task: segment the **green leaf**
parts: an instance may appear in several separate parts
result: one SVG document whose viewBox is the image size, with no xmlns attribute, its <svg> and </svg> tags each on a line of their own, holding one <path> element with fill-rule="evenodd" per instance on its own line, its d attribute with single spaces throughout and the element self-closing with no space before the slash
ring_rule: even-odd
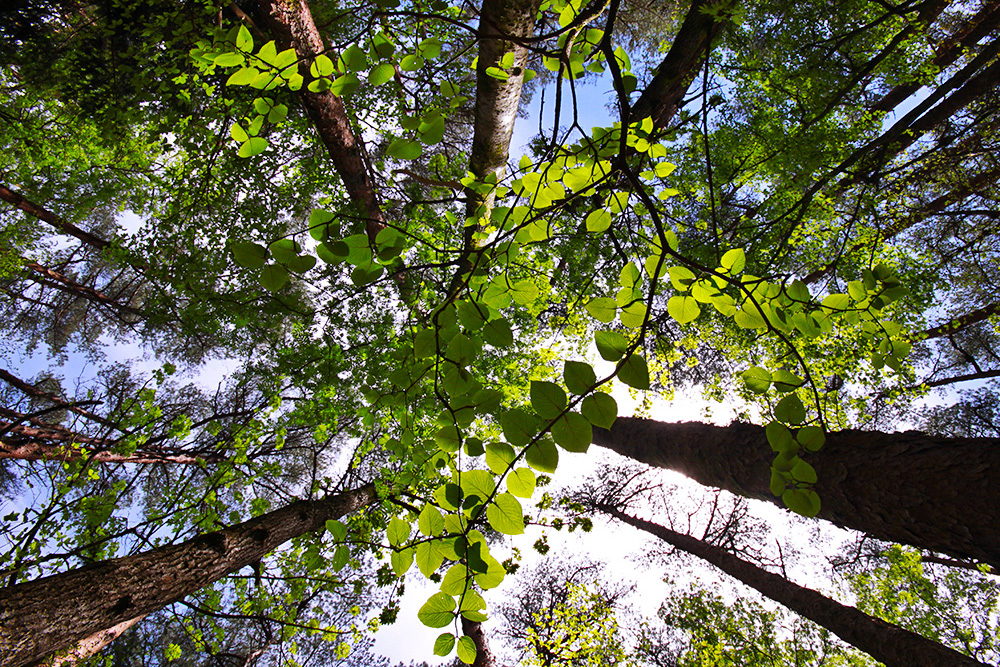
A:
<svg viewBox="0 0 1000 667">
<path fill-rule="evenodd" d="M 811 489 L 790 489 L 783 492 L 782 499 L 785 505 L 793 511 L 803 516 L 810 517 L 814 517 L 819 513 L 820 507 L 820 499 L 816 492 Z"/>
<path fill-rule="evenodd" d="M 289 280 L 289 275 L 287 269 L 280 265 L 271 264 L 263 267 L 258 280 L 261 285 L 270 292 L 276 292 L 282 288 Z"/>
<path fill-rule="evenodd" d="M 369 284 L 379 279 L 384 272 L 384 267 L 378 264 L 372 263 L 365 265 L 357 265 L 351 274 L 351 279 L 354 285 L 361 287 Z"/>
<path fill-rule="evenodd" d="M 230 249 L 232 253 L 234 261 L 245 268 L 255 270 L 264 266 L 267 255 L 267 249 L 258 244 L 250 242 L 235 242 L 230 244 Z"/>
<path fill-rule="evenodd" d="M 733 249 L 726 252 L 721 259 L 721 266 L 731 275 L 735 275 L 743 271 L 745 267 L 746 261 L 745 253 L 743 249 Z"/>
<path fill-rule="evenodd" d="M 344 50 L 340 57 L 340 62 L 346 70 L 353 72 L 357 72 L 368 68 L 369 64 L 365 52 L 359 46 L 352 44 Z"/>
<path fill-rule="evenodd" d="M 759 312 L 756 306 L 748 303 L 745 308 L 739 310 L 733 315 L 735 323 L 741 328 L 752 329 L 766 328 L 767 324 L 763 317 Z"/>
<path fill-rule="evenodd" d="M 685 324 L 690 322 L 697 318 L 700 314 L 700 307 L 696 299 L 691 296 L 683 295 L 677 295 L 668 299 L 667 306 L 668 314 L 676 320 L 680 324 Z"/>
<path fill-rule="evenodd" d="M 435 489 L 434 497 L 438 504 L 447 510 L 457 510 L 462 503 L 463 491 L 457 484 L 447 483 Z"/>
<path fill-rule="evenodd" d="M 536 484 L 536 477 L 530 469 L 521 467 L 513 470 L 506 477 L 508 491 L 513 495 L 524 498 L 530 498 L 533 494 Z"/>
<path fill-rule="evenodd" d="M 266 150 L 268 143 L 267 139 L 259 137 L 251 137 L 241 145 L 237 154 L 241 158 L 248 158 L 259 154 Z"/>
<path fill-rule="evenodd" d="M 639 302 L 633 302 L 623 308 L 620 314 L 620 319 L 623 325 L 630 328 L 638 328 L 642 326 L 646 319 L 648 309 L 645 303 Z"/>
<path fill-rule="evenodd" d="M 450 633 L 442 633 L 435 641 L 433 650 L 434 654 L 443 657 L 449 655 L 455 647 L 456 641 L 456 637 Z"/>
<path fill-rule="evenodd" d="M 626 384 L 637 389 L 644 390 L 648 390 L 650 386 L 650 379 L 647 364 L 643 356 L 637 353 L 634 353 L 629 356 L 621 367 L 618 372 L 618 378 Z"/>
<path fill-rule="evenodd" d="M 384 62 L 371 69 L 368 76 L 369 83 L 375 86 L 381 85 L 391 80 L 395 74 L 395 70 L 391 63 Z"/>
<path fill-rule="evenodd" d="M 347 531 L 347 526 L 338 520 L 327 520 L 325 523 L 325 528 L 333 535 L 335 542 L 341 542 L 346 539 Z"/>
<path fill-rule="evenodd" d="M 611 395 L 599 392 L 586 397 L 583 402 L 581 408 L 582 415 L 594 425 L 606 429 L 610 429 L 617 417 L 618 411 L 617 403 Z"/>
<path fill-rule="evenodd" d="M 226 82 L 226 86 L 243 86 L 250 85 L 257 77 L 261 73 L 255 67 L 244 67 L 232 73 Z M 240 139 L 234 136 L 237 141 L 242 141 L 246 139 Z"/>
<path fill-rule="evenodd" d="M 439 628 L 444 627 L 450 624 L 454 617 L 455 601 L 450 595 L 439 592 L 432 595 L 419 610 L 417 615 L 419 620 L 426 626 L 434 628 Z"/>
<path fill-rule="evenodd" d="M 817 481 L 817 475 L 814 469 L 810 464 L 803 460 L 799 459 L 792 468 L 791 473 L 792 477 L 798 482 L 808 484 L 815 484 Z"/>
<path fill-rule="evenodd" d="M 410 534 L 411 530 L 409 523 L 394 516 L 390 521 L 387 530 L 387 538 L 391 546 L 400 546 L 407 540 Z"/>
<path fill-rule="evenodd" d="M 680 266 L 675 266 L 668 269 L 671 282 L 674 288 L 682 292 L 687 291 L 696 278 L 695 274 L 688 268 Z"/>
<path fill-rule="evenodd" d="M 769 487 L 772 494 L 780 497 L 785 491 L 787 484 L 787 480 L 784 473 L 772 468 Z"/>
<path fill-rule="evenodd" d="M 595 340 L 596 346 L 601 357 L 607 361 L 616 362 L 624 355 L 628 347 L 628 340 L 622 335 L 613 331 L 599 331 L 595 333 Z"/>
<path fill-rule="evenodd" d="M 481 503 L 485 502 L 493 493 L 496 487 L 493 477 L 487 470 L 476 469 L 461 472 L 461 487 L 466 501 L 473 496 L 478 497 Z"/>
<path fill-rule="evenodd" d="M 518 535 L 523 533 L 524 528 L 522 507 L 517 499 L 509 493 L 504 493 L 496 496 L 493 502 L 486 509 L 487 518 L 491 526 L 501 534 L 510 535 Z"/>
<path fill-rule="evenodd" d="M 413 563 L 415 554 L 413 548 L 409 548 L 401 551 L 395 551 L 390 554 L 390 566 L 397 577 L 401 577 L 409 570 Z"/>
<path fill-rule="evenodd" d="M 428 537 L 433 537 L 442 533 L 444 529 L 444 519 L 440 511 L 433 505 L 429 503 L 424 505 L 418 517 L 418 528 L 422 534 Z"/>
<path fill-rule="evenodd" d="M 563 375 L 566 386 L 573 394 L 582 395 L 587 393 L 597 382 L 596 374 L 591 365 L 585 362 L 571 361 L 566 361 L 564 367 L 564 371 Z"/>
<path fill-rule="evenodd" d="M 390 143 L 386 150 L 387 154 L 399 160 L 412 160 L 418 158 L 422 153 L 422 148 L 420 142 L 403 138 L 399 138 Z"/>
<path fill-rule="evenodd" d="M 798 446 L 792 433 L 785 425 L 777 421 L 771 421 L 765 428 L 766 437 L 773 451 L 781 453 L 794 453 L 798 451 Z"/>
<path fill-rule="evenodd" d="M 500 442 L 496 442 L 486 445 L 485 460 L 488 467 L 494 474 L 501 475 L 505 473 L 508 468 L 514 461 L 516 457 L 514 450 L 509 444 Z"/>
<path fill-rule="evenodd" d="M 794 425 L 800 424 L 805 420 L 806 414 L 805 408 L 801 400 L 797 394 L 789 394 L 780 400 L 774 409 L 775 418 L 787 424 Z"/>
<path fill-rule="evenodd" d="M 782 393 L 787 393 L 803 385 L 806 380 L 790 372 L 780 369 L 772 373 L 772 379 L 777 390 Z"/>
<path fill-rule="evenodd" d="M 416 54 L 411 54 L 403 57 L 399 64 L 400 69 L 404 71 L 411 72 L 419 70 L 423 65 L 425 61 L 423 56 Z"/>
<path fill-rule="evenodd" d="M 512 409 L 500 416 L 499 421 L 505 437 L 511 444 L 519 446 L 527 445 L 538 431 L 538 424 L 536 418 L 521 409 Z"/>
<path fill-rule="evenodd" d="M 558 451 L 553 442 L 547 439 L 543 438 L 537 441 L 528 448 L 525 453 L 525 460 L 529 466 L 542 473 L 554 473 L 558 464 Z"/>
<path fill-rule="evenodd" d="M 555 418 L 567 408 L 567 397 L 564 391 L 557 384 L 550 382 L 533 380 L 530 384 L 530 398 L 532 407 L 539 416 L 548 419 Z"/>
<path fill-rule="evenodd" d="M 771 380 L 771 376 L 769 372 L 760 367 L 754 366 L 740 374 L 749 389 L 753 392 L 758 394 L 762 394 L 767 392 L 770 386 Z"/>
<path fill-rule="evenodd" d="M 588 214 L 585 220 L 585 225 L 588 232 L 597 233 L 603 232 L 610 228 L 612 221 L 612 215 L 604 208 L 595 210 Z"/>
<path fill-rule="evenodd" d="M 426 542 L 420 542 L 416 545 L 415 554 L 415 559 L 419 569 L 425 577 L 429 577 L 436 572 L 444 562 L 444 555 L 441 544 L 438 540 Z"/>
<path fill-rule="evenodd" d="M 796 434 L 795 438 L 802 446 L 806 451 L 813 452 L 819 451 L 825 445 L 825 432 L 821 427 L 815 426 L 807 426 L 800 429 Z"/>
<path fill-rule="evenodd" d="M 617 312 L 617 304 L 615 300 L 607 297 L 599 297 L 590 300 L 586 305 L 587 311 L 597 320 L 604 323 L 609 323 L 615 319 Z"/>
<path fill-rule="evenodd" d="M 503 318 L 498 318 L 487 322 L 483 330 L 483 337 L 486 342 L 494 347 L 503 348 L 510 347 L 514 342 L 512 329 L 508 321 Z"/>
<path fill-rule="evenodd" d="M 474 642 L 472 638 L 467 636 L 462 636 L 457 643 L 457 654 L 459 659 L 466 664 L 471 665 L 475 662 L 477 654 L 477 650 Z"/>
<path fill-rule="evenodd" d="M 510 289 L 513 300 L 517 303 L 523 305 L 531 304 L 539 295 L 539 290 L 537 285 L 533 281 L 525 279 L 518 281 L 512 285 Z"/>
<path fill-rule="evenodd" d="M 571 412 L 565 414 L 552 425 L 551 434 L 556 443 L 568 451 L 576 453 L 586 453 L 593 439 L 593 432 L 591 424 L 584 416 Z"/>
</svg>

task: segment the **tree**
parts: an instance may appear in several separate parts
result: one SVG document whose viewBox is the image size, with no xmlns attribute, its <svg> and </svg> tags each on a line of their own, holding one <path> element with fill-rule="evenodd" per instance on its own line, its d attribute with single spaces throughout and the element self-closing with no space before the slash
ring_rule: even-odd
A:
<svg viewBox="0 0 1000 667">
<path fill-rule="evenodd" d="M 292 546 L 267 560 L 296 611 L 282 618 L 282 596 L 247 587 L 232 571 L 244 562 L 219 554 L 206 575 L 114 618 L 129 621 L 213 581 L 196 613 L 210 619 L 230 599 L 240 620 L 283 619 L 289 633 L 345 634 L 321 629 L 308 600 L 346 582 L 339 570 L 389 559 L 374 578 L 389 588 L 414 568 L 441 583 L 417 617 L 442 632 L 435 649 L 470 663 L 491 662 L 482 627 L 487 592 L 511 571 L 492 554 L 490 537 L 524 532 L 524 504 L 561 456 L 614 440 L 639 422 L 619 416 L 611 386 L 670 391 L 696 380 L 739 402 L 743 416 L 768 426 L 680 427 L 755 452 L 730 470 L 686 442 L 672 466 L 702 473 L 703 480 L 896 540 L 996 564 L 995 507 L 960 505 L 959 494 L 995 487 L 991 440 L 955 442 L 912 434 L 857 435 L 849 426 L 886 424 L 921 382 L 995 377 L 984 359 L 995 250 L 989 242 L 995 184 L 996 4 L 843 2 L 835 10 L 810 3 L 694 2 L 654 26 L 625 26 L 629 3 L 523 2 L 276 2 L 218 8 L 198 1 L 116 0 L 91 6 L 31 2 L 1 15 L 3 81 L 13 102 L 0 169 L 12 252 L 4 255 L 5 308 L 25 350 L 45 340 L 56 353 L 77 339 L 96 360 L 105 358 L 103 334 L 138 338 L 162 360 L 192 373 L 205 358 L 233 356 L 261 401 L 241 421 L 207 410 L 203 430 L 226 455 L 209 466 L 148 466 L 131 474 L 84 459 L 23 465 L 47 490 L 11 520 L 7 596 L 18 597 L 99 568 L 195 543 L 190 540 L 285 514 L 336 490 L 380 487 L 370 512 L 333 529 L 340 545 L 330 553 L 312 522 L 288 522 Z M 172 401 L 165 367 L 150 387 L 122 383 L 128 398 L 100 417 L 125 428 L 128 456 L 158 438 L 189 439 Z M 510 147 L 524 84 L 538 72 L 556 106 L 525 156 Z M 42 416 L 11 405 L 9 427 L 103 451 L 108 435 L 30 422 Z M 611 90 L 613 119 L 589 131 L 581 126 L 582 84 L 597 78 Z M 958 485 L 937 475 L 947 443 L 976 454 Z M 57 623 L 51 650 L 105 629 L 98 622 L 76 630 Z M 142 216 L 142 238 L 125 233 L 115 215 L 126 208 Z M 932 492 L 906 494 L 919 459 Z M 901 110 L 914 82 L 931 91 Z M 857 487 L 852 499 L 839 494 L 842 470 Z M 871 480 L 875 466 L 894 475 L 884 489 Z M 91 408 L 54 392 L 60 410 Z M 955 331 L 937 336 L 940 321 L 951 318 Z M 126 498 L 139 501 L 136 516 L 122 510 Z M 588 360 L 591 344 L 611 369 Z M 112 585 L 108 600 L 132 598 Z"/>
</svg>

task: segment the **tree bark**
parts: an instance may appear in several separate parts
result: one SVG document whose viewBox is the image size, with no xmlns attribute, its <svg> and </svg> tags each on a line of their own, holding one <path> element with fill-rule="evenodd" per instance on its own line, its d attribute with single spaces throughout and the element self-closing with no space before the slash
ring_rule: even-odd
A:
<svg viewBox="0 0 1000 667">
<path fill-rule="evenodd" d="M 985 320 L 996 314 L 1000 313 L 1000 300 L 952 319 L 944 323 L 911 335 L 912 340 L 927 340 L 951 334 L 972 325 Z"/>
<path fill-rule="evenodd" d="M 26 667 L 72 667 L 82 663 L 92 657 L 147 616 L 142 615 L 118 624 L 110 628 L 102 630 L 81 640 L 67 649 L 46 658 L 29 663 Z"/>
<path fill-rule="evenodd" d="M 994 494 L 1000 486 L 1000 438 L 938 438 L 918 432 L 886 433 L 850 430 L 827 434 L 824 449 L 807 455 L 819 478 L 814 488 L 822 501 L 818 517 L 885 541 L 903 544 L 1000 567 L 1000 510 Z M 618 418 L 610 430 L 595 428 L 594 443 L 649 465 L 676 470 L 702 484 L 781 505 L 781 501 L 769 491 L 770 467 L 773 456 L 762 427 L 737 422 L 725 428 L 696 422 L 668 423 L 638 418 Z"/>
<path fill-rule="evenodd" d="M 299 71 L 305 81 L 298 94 L 307 114 L 317 131 L 351 199 L 360 206 L 366 218 L 366 231 L 373 244 L 378 232 L 385 227 L 384 220 L 363 154 L 363 146 L 354 133 L 341 98 L 328 91 L 317 93 L 311 92 L 306 88 L 313 78 L 309 72 L 310 63 L 315 56 L 324 53 L 327 48 L 314 21 L 306 0 L 268 0 L 261 4 L 262 19 L 279 44 L 278 51 L 293 48 L 300 58 Z"/>
<path fill-rule="evenodd" d="M 652 118 L 655 127 L 662 129 L 667 127 L 680 108 L 689 87 L 707 57 L 709 45 L 727 20 L 714 16 L 710 12 L 729 8 L 730 0 L 693 0 L 682 24 L 678 31 L 666 56 L 657 68 L 656 73 L 632 108 L 630 118 L 632 123 L 648 116 Z"/>
<path fill-rule="evenodd" d="M 867 653 L 888 667 L 941 667 L 954 666 L 985 667 L 982 663 L 934 641 L 835 601 L 815 591 L 798 585 L 777 574 L 772 573 L 739 558 L 721 548 L 650 522 L 631 516 L 612 506 L 603 505 L 599 509 L 623 522 L 656 536 L 675 547 L 703 559 L 764 595 L 832 632 L 849 644 Z"/>
<path fill-rule="evenodd" d="M 462 623 L 463 633 L 473 639 L 477 652 L 476 658 L 471 667 L 494 667 L 495 663 L 493 655 L 491 651 L 485 634 L 479 622 L 474 622 L 462 617 Z"/>
<path fill-rule="evenodd" d="M 300 501 L 226 529 L 201 535 L 182 543 L 157 548 L 141 554 L 105 561 L 67 572 L 0 589 L 0 656 L 5 667 L 16 667 L 47 656 L 96 633 L 162 608 L 260 559 L 288 540 L 323 528 L 327 520 L 339 518 L 375 501 L 376 495 L 373 484 L 318 500 Z"/>
<path fill-rule="evenodd" d="M 16 377 L 5 369 L 0 369 L 0 378 L 26 395 L 36 398 L 42 399 L 62 408 L 75 413 L 97 423 L 116 430 L 121 430 L 116 422 L 74 405 L 69 401 L 37 387 Z"/>
<path fill-rule="evenodd" d="M 468 169 L 480 180 L 493 176 L 499 180 L 503 175 L 509 155 L 509 149 L 523 88 L 524 72 L 529 52 L 521 43 L 524 39 L 532 37 L 540 0 L 483 0 L 477 36 L 479 47 L 476 72 L 477 79 L 473 137 Z M 457 263 L 457 269 L 449 287 L 449 296 L 454 296 L 462 283 L 462 277 L 474 268 L 475 238 L 479 226 L 474 224 L 464 227 L 462 248 Z M 485 196 L 466 188 L 466 217 L 476 219 L 492 206 L 493 194 Z M 498 67 L 503 55 L 513 52 L 514 58 L 507 80 L 502 81 L 486 73 L 487 68 Z"/>
<path fill-rule="evenodd" d="M 0 198 L 39 220 L 45 222 L 64 234 L 72 236 L 87 244 L 100 250 L 110 247 L 111 243 L 92 234 L 76 226 L 57 215 L 28 200 L 18 193 L 0 184 Z"/>
</svg>

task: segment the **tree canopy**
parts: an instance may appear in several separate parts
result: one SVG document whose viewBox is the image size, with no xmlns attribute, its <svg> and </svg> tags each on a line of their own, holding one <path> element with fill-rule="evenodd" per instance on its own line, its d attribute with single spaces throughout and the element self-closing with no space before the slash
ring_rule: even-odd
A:
<svg viewBox="0 0 1000 667">
<path fill-rule="evenodd" d="M 818 661 L 835 636 L 887 664 L 977 664 L 997 658 L 988 615 L 972 634 L 943 630 L 932 621 L 936 594 L 998 604 L 989 572 L 1000 568 L 1000 429 L 997 424 L 997 159 L 1000 3 L 935 0 L 814 2 L 505 0 L 261 0 L 218 4 L 207 0 L 19 0 L 0 12 L 0 221 L 0 286 L 5 365 L 0 371 L 0 486 L 4 491 L 0 650 L 5 666 L 88 660 L 243 664 L 365 664 L 375 630 L 396 620 L 406 581 L 429 580 L 435 588 L 416 617 L 438 633 L 434 653 L 481 666 L 502 662 L 489 645 L 494 589 L 519 572 L 517 551 L 506 559 L 506 541 L 540 525 L 590 532 L 595 516 L 616 518 L 716 567 L 822 627 L 803 630 L 804 653 L 774 628 L 784 617 L 748 601 L 701 632 L 691 624 L 722 604 L 712 589 L 680 590 L 661 610 L 684 647 L 667 651 L 649 631 L 622 633 L 594 581 L 553 581 L 529 600 L 557 600 L 507 619 L 537 664 L 692 664 L 760 651 Z M 841 601 L 789 581 L 784 571 L 736 547 L 735 527 L 698 536 L 667 521 L 682 499 L 640 519 L 627 468 L 608 462 L 602 487 L 556 497 L 538 487 L 573 487 L 559 463 L 593 445 L 738 495 L 775 504 L 811 522 L 828 521 L 882 542 L 895 579 L 927 592 L 922 604 L 893 598 L 893 587 L 868 570 L 852 573 Z M 731 424 L 671 423 L 669 401 L 694 391 L 738 415 Z M 919 555 L 966 570 L 966 579 L 926 584 Z M 636 414 L 618 414 L 628 395 L 640 402 Z M 846 665 L 869 659 L 844 647 Z M 607 121 L 587 128 L 596 108 Z"/>
</svg>

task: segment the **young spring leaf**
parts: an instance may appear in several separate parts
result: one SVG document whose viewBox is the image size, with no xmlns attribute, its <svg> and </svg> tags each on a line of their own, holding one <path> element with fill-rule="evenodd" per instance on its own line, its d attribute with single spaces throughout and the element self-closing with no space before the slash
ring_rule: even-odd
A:
<svg viewBox="0 0 1000 667">
<path fill-rule="evenodd" d="M 504 493 L 496 496 L 493 503 L 488 506 L 486 510 L 487 519 L 492 527 L 503 535 L 518 535 L 523 533 L 524 528 L 522 507 L 517 499 L 509 493 Z"/>
<path fill-rule="evenodd" d="M 789 394 L 780 400 L 774 409 L 775 418 L 786 424 L 795 425 L 800 424 L 805 421 L 806 413 L 805 408 L 801 400 L 797 394 Z"/>
<path fill-rule="evenodd" d="M 566 361 L 563 374 L 565 383 L 568 389 L 574 394 L 581 395 L 585 394 L 595 385 L 597 380 L 596 375 L 591 365 L 584 362 L 572 361 Z"/>
<path fill-rule="evenodd" d="M 433 650 L 434 654 L 443 657 L 449 655 L 455 646 L 456 638 L 452 633 L 442 633 L 435 641 Z"/>
<path fill-rule="evenodd" d="M 634 388 L 647 391 L 650 387 L 650 379 L 647 364 L 643 356 L 637 353 L 633 353 L 628 357 L 619 370 L 618 377 L 624 383 Z"/>
<path fill-rule="evenodd" d="M 527 449 L 525 455 L 525 459 L 529 466 L 542 473 L 551 473 L 555 472 L 558 462 L 558 451 L 553 442 L 544 438 L 538 440 Z"/>
<path fill-rule="evenodd" d="M 289 280 L 289 275 L 287 269 L 280 265 L 271 264 L 263 267 L 258 280 L 261 285 L 270 292 L 276 292 L 282 288 Z"/>
<path fill-rule="evenodd" d="M 576 453 L 586 453 L 593 438 L 592 424 L 580 414 L 571 412 L 565 414 L 552 426 L 551 433 L 556 443 L 568 451 Z"/>
<path fill-rule="evenodd" d="M 457 654 L 460 660 L 466 664 L 471 665 L 475 662 L 477 654 L 477 650 L 474 642 L 472 638 L 468 636 L 462 636 L 457 643 Z"/>
<path fill-rule="evenodd" d="M 599 297 L 589 301 L 586 306 L 587 311 L 597 320 L 604 323 L 608 323 L 614 320 L 617 313 L 617 304 L 615 300 L 607 297 Z"/>
<path fill-rule="evenodd" d="M 523 498 L 530 498 L 533 494 L 537 482 L 535 474 L 529 469 L 524 467 L 512 470 L 506 478 L 508 491 L 515 496 Z"/>
<path fill-rule="evenodd" d="M 455 601 L 451 596 L 439 592 L 432 595 L 419 610 L 417 615 L 419 620 L 426 626 L 434 628 L 439 628 L 447 626 L 451 622 L 454 617 Z"/>
<path fill-rule="evenodd" d="M 599 331 L 595 333 L 595 340 L 596 346 L 601 357 L 607 361 L 616 362 L 624 355 L 628 347 L 628 341 L 625 337 L 618 333 L 613 331 Z"/>
<path fill-rule="evenodd" d="M 411 530 L 409 523 L 394 516 L 390 521 L 387 530 L 387 538 L 391 546 L 399 546 L 406 542 L 410 534 Z"/>
</svg>

